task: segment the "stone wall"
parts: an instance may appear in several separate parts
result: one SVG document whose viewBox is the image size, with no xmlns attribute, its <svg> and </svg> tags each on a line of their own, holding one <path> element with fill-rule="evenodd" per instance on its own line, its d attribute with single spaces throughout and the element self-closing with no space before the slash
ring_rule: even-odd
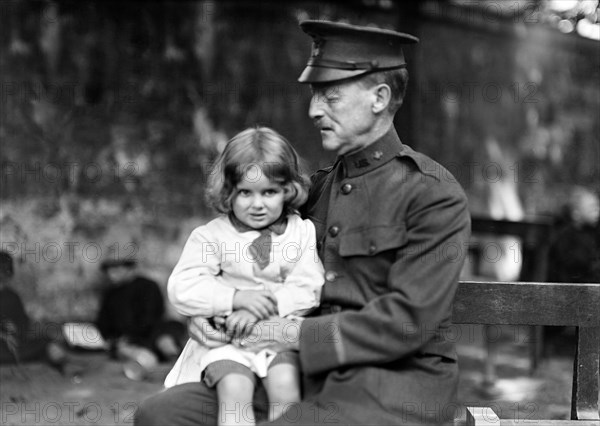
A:
<svg viewBox="0 0 600 426">
<path fill-rule="evenodd" d="M 489 187 L 498 176 L 499 164 L 511 175 L 527 213 L 553 213 L 572 184 L 598 185 L 598 124 L 599 98 L 597 45 L 572 36 L 504 21 L 483 27 L 476 21 L 462 22 L 396 2 L 294 2 L 287 6 L 276 2 L 147 2 L 76 2 L 34 3 L 2 1 L 0 67 L 2 72 L 1 139 L 0 244 L 17 259 L 15 283 L 34 318 L 93 319 L 100 282 L 97 265 L 105 258 L 136 258 L 145 274 L 164 285 L 190 231 L 214 215 L 203 202 L 203 186 L 215 153 L 238 131 L 257 124 L 275 127 L 299 149 L 309 173 L 333 158 L 321 149 L 318 135 L 307 116 L 310 90 L 295 82 L 310 52 L 309 40 L 296 25 L 303 18 L 345 20 L 394 27 L 399 21 L 423 40 L 407 53 L 411 64 L 411 92 L 397 120 L 402 141 L 429 154 L 456 174 L 470 195 L 473 212 L 486 213 Z"/>
</svg>

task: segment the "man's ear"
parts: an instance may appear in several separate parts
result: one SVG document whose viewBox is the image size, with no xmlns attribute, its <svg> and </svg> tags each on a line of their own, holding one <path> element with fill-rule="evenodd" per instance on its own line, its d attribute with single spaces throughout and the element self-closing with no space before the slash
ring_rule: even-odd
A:
<svg viewBox="0 0 600 426">
<path fill-rule="evenodd" d="M 385 110 L 389 106 L 391 99 L 391 89 L 388 84 L 383 83 L 378 85 L 373 88 L 375 97 L 375 101 L 373 102 L 372 109 L 373 113 L 377 114 Z"/>
</svg>

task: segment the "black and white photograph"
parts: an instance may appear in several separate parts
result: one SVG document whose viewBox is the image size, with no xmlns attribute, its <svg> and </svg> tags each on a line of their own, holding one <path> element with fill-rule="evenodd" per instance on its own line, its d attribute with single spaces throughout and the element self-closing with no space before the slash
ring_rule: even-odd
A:
<svg viewBox="0 0 600 426">
<path fill-rule="evenodd" d="M 252 0 L 0 0 L 0 425 L 70 426 L 383 425 L 600 425 L 600 5 L 598 0 Z"/>
</svg>

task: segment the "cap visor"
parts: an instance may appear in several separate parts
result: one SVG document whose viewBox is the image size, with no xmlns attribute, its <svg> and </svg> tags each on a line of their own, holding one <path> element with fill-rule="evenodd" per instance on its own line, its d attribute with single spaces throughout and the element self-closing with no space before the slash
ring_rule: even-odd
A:
<svg viewBox="0 0 600 426">
<path fill-rule="evenodd" d="M 365 73 L 369 70 L 343 70 L 331 68 L 307 66 L 298 79 L 298 82 L 303 83 L 319 83 L 332 82 L 357 76 Z"/>
</svg>

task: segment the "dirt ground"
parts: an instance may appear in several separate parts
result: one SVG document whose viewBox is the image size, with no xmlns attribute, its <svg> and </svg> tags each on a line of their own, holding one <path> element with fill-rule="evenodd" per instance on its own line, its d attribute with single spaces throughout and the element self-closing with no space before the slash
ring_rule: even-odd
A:
<svg viewBox="0 0 600 426">
<path fill-rule="evenodd" d="M 110 359 L 104 352 L 73 352 L 72 357 L 82 368 L 81 373 L 62 375 L 44 364 L 34 363 L 21 366 L 0 366 L 0 425 L 127 425 L 133 423 L 133 415 L 140 401 L 161 389 L 163 380 L 171 365 L 163 364 L 143 381 L 131 381 L 124 376 L 119 362 Z M 491 405 L 500 417 L 525 420 L 544 419 L 569 419 L 572 375 L 572 358 L 568 353 L 559 353 L 545 358 L 536 372 L 530 374 L 526 330 L 506 327 L 494 330 L 496 370 L 498 378 L 494 390 L 491 394 L 484 392 L 482 387 L 484 360 L 487 355 L 482 338 L 484 332 L 481 327 L 461 327 L 456 329 L 461 372 L 459 387 L 459 403 L 467 405 Z"/>
</svg>

